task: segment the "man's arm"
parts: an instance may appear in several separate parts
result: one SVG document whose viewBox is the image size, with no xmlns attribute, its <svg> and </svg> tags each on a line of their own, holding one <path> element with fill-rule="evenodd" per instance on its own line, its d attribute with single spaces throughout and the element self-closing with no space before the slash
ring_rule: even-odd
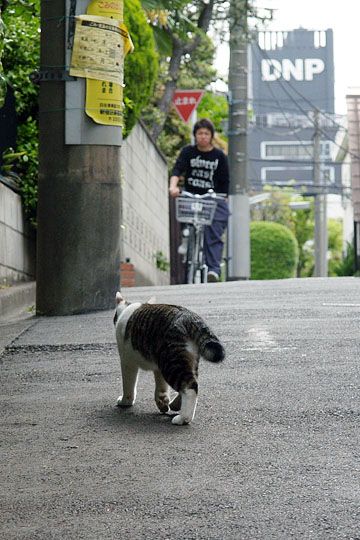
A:
<svg viewBox="0 0 360 540">
<path fill-rule="evenodd" d="M 170 179 L 169 192 L 171 197 L 175 197 L 179 196 L 180 192 L 180 187 L 179 189 L 178 185 L 180 178 L 179 176 L 173 175 Z"/>
<path fill-rule="evenodd" d="M 189 147 L 184 147 L 181 151 L 177 159 L 172 172 L 172 176 L 170 177 L 169 192 L 172 197 L 177 197 L 180 193 L 180 188 L 177 186 L 180 180 L 180 176 L 182 176 L 186 169 L 188 162 Z"/>
</svg>

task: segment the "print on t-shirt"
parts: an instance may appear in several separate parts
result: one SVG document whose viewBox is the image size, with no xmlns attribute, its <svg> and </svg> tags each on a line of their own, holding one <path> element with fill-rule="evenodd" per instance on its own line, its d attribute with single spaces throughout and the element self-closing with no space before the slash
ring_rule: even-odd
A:
<svg viewBox="0 0 360 540">
<path fill-rule="evenodd" d="M 196 188 L 209 189 L 214 189 L 214 184 L 213 180 L 214 174 L 217 168 L 219 163 L 219 159 L 212 160 L 208 160 L 203 158 L 198 155 L 190 160 L 191 172 L 187 179 L 188 184 Z"/>
</svg>

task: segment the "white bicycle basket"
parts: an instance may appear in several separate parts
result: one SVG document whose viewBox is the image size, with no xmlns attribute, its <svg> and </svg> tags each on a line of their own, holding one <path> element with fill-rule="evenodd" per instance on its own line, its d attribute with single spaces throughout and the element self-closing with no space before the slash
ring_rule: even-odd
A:
<svg viewBox="0 0 360 540">
<path fill-rule="evenodd" d="M 213 220 L 217 203 L 215 200 L 202 199 L 198 200 L 186 197 L 176 197 L 176 218 L 179 223 L 192 223 L 196 222 L 205 225 L 210 225 Z"/>
</svg>

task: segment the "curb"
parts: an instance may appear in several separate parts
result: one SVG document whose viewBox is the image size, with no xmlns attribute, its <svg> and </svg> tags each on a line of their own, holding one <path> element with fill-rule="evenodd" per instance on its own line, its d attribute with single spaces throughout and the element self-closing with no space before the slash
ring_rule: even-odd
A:
<svg viewBox="0 0 360 540">
<path fill-rule="evenodd" d="M 0 319 L 8 317 L 25 310 L 36 304 L 36 282 L 26 282 L 28 283 L 17 284 L 10 287 L 0 290 Z"/>
</svg>

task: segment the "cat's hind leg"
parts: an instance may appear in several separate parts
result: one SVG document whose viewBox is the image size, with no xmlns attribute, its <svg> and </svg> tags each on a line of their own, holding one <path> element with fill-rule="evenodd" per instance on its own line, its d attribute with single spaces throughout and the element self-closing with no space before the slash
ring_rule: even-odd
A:
<svg viewBox="0 0 360 540">
<path fill-rule="evenodd" d="M 131 407 L 135 403 L 136 397 L 136 389 L 138 377 L 139 368 L 137 366 L 130 363 L 125 360 L 121 360 L 121 367 L 123 387 L 123 395 L 118 398 L 117 403 L 118 407 Z"/>
<path fill-rule="evenodd" d="M 181 408 L 179 414 L 172 419 L 172 423 L 175 425 L 180 425 L 189 424 L 193 420 L 195 413 L 197 402 L 197 383 L 195 388 L 187 388 L 183 391 L 180 392 L 181 400 Z"/>
<path fill-rule="evenodd" d="M 170 403 L 169 406 L 171 410 L 171 411 L 178 412 L 180 411 L 181 407 L 181 395 L 179 392 Z"/>
<path fill-rule="evenodd" d="M 170 402 L 169 393 L 169 386 L 159 370 L 154 371 L 155 385 L 155 401 L 158 408 L 161 413 L 167 413 L 169 409 L 169 400 Z"/>
<path fill-rule="evenodd" d="M 176 406 L 180 407 L 179 413 L 172 419 L 172 423 L 176 425 L 188 424 L 193 420 L 197 402 L 198 385 L 197 381 L 198 365 L 198 357 L 197 352 L 190 349 L 182 342 L 176 342 L 172 347 L 168 347 L 164 353 L 164 358 L 160 358 L 163 376 L 173 389 L 179 393 L 179 397 L 176 397 L 171 404 L 172 411 Z"/>
</svg>

